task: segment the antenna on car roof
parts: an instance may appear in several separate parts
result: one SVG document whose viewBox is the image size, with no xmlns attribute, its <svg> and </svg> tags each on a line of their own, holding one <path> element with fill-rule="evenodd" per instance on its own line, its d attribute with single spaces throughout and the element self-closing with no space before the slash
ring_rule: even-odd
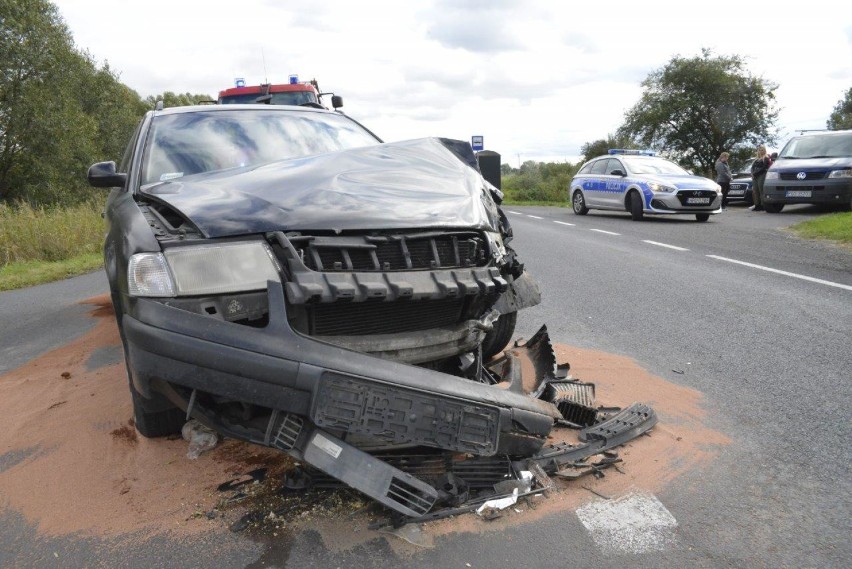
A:
<svg viewBox="0 0 852 569">
<path fill-rule="evenodd" d="M 269 82 L 268 77 L 268 73 L 265 60 L 265 52 L 263 47 L 261 47 L 262 57 L 262 59 L 264 70 L 265 83 L 268 84 Z"/>
</svg>

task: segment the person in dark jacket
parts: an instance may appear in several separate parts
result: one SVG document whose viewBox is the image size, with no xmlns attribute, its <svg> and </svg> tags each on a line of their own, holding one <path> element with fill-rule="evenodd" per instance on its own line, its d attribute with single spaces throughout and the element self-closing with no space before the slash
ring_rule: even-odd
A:
<svg viewBox="0 0 852 569">
<path fill-rule="evenodd" d="M 716 182 L 721 186 L 722 192 L 722 210 L 727 209 L 727 197 L 730 190 L 730 185 L 732 178 L 732 173 L 728 163 L 729 153 L 727 152 L 722 152 L 715 163 L 716 177 Z"/>
<path fill-rule="evenodd" d="M 757 147 L 757 156 L 750 169 L 753 180 L 753 199 L 754 205 L 748 209 L 755 211 L 764 211 L 762 198 L 763 188 L 767 170 L 771 164 L 771 160 L 767 153 L 766 147 L 762 144 Z"/>
</svg>

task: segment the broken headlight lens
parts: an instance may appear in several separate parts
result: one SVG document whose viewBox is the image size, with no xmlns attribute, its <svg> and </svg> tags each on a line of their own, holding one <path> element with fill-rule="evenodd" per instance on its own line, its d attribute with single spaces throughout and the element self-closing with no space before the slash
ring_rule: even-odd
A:
<svg viewBox="0 0 852 569">
<path fill-rule="evenodd" d="M 187 296 L 225 293 L 266 289 L 267 280 L 280 281 L 280 268 L 269 246 L 261 241 L 225 244 L 167 248 L 162 254 L 142 253 L 131 257 L 128 273 L 130 295 L 137 296 Z"/>
</svg>

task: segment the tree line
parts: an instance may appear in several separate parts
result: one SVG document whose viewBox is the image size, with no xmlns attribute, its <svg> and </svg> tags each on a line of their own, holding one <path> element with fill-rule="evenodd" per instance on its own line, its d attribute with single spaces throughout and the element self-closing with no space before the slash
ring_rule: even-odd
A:
<svg viewBox="0 0 852 569">
<path fill-rule="evenodd" d="M 76 48 L 71 33 L 50 0 L 0 0 L 0 203 L 26 202 L 33 206 L 77 203 L 93 195 L 84 178 L 89 164 L 101 160 L 120 161 L 126 143 L 143 114 L 162 98 L 165 107 L 192 104 L 211 99 L 209 95 L 169 92 L 145 98 L 119 80 L 119 74 L 106 63 L 99 65 L 89 53 Z M 571 178 L 583 162 L 612 148 L 651 148 L 694 172 L 712 175 L 715 161 L 722 151 L 731 152 L 731 164 L 744 164 L 758 143 L 775 144 L 777 137 L 776 84 L 748 73 L 742 57 L 735 55 L 716 56 L 706 49 L 691 59 L 677 56 L 643 80 L 641 98 L 626 114 L 616 133 L 582 145 L 583 160 L 579 164 L 525 162 L 516 170 L 504 164 L 504 188 L 509 196 L 524 201 L 560 201 Z M 830 129 L 852 128 L 852 87 L 836 105 L 826 125 Z"/>
<path fill-rule="evenodd" d="M 54 5 L 47 0 L 0 0 L 0 203 L 26 202 L 34 206 L 75 203 L 88 199 L 92 194 L 85 177 L 88 166 L 98 160 L 120 160 L 128 140 L 143 114 L 152 107 L 157 99 L 164 99 L 166 106 L 195 103 L 210 96 L 168 93 L 142 99 L 138 93 L 120 81 L 118 73 L 106 63 L 99 65 L 89 53 L 76 48 L 71 34 Z"/>
</svg>

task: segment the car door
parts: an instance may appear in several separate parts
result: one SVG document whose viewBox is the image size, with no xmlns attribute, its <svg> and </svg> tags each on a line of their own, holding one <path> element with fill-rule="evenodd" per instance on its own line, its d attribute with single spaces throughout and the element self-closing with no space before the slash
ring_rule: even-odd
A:
<svg viewBox="0 0 852 569">
<path fill-rule="evenodd" d="M 602 206 L 615 209 L 623 209 L 624 199 L 624 194 L 627 188 L 626 170 L 621 161 L 615 158 L 610 158 L 606 162 L 603 178 L 604 191 L 602 193 Z"/>
<path fill-rule="evenodd" d="M 603 207 L 605 203 L 604 199 L 605 193 L 605 188 L 604 175 L 608 159 L 604 158 L 593 163 L 589 175 L 583 183 L 583 189 L 586 200 L 587 207 Z"/>
</svg>

